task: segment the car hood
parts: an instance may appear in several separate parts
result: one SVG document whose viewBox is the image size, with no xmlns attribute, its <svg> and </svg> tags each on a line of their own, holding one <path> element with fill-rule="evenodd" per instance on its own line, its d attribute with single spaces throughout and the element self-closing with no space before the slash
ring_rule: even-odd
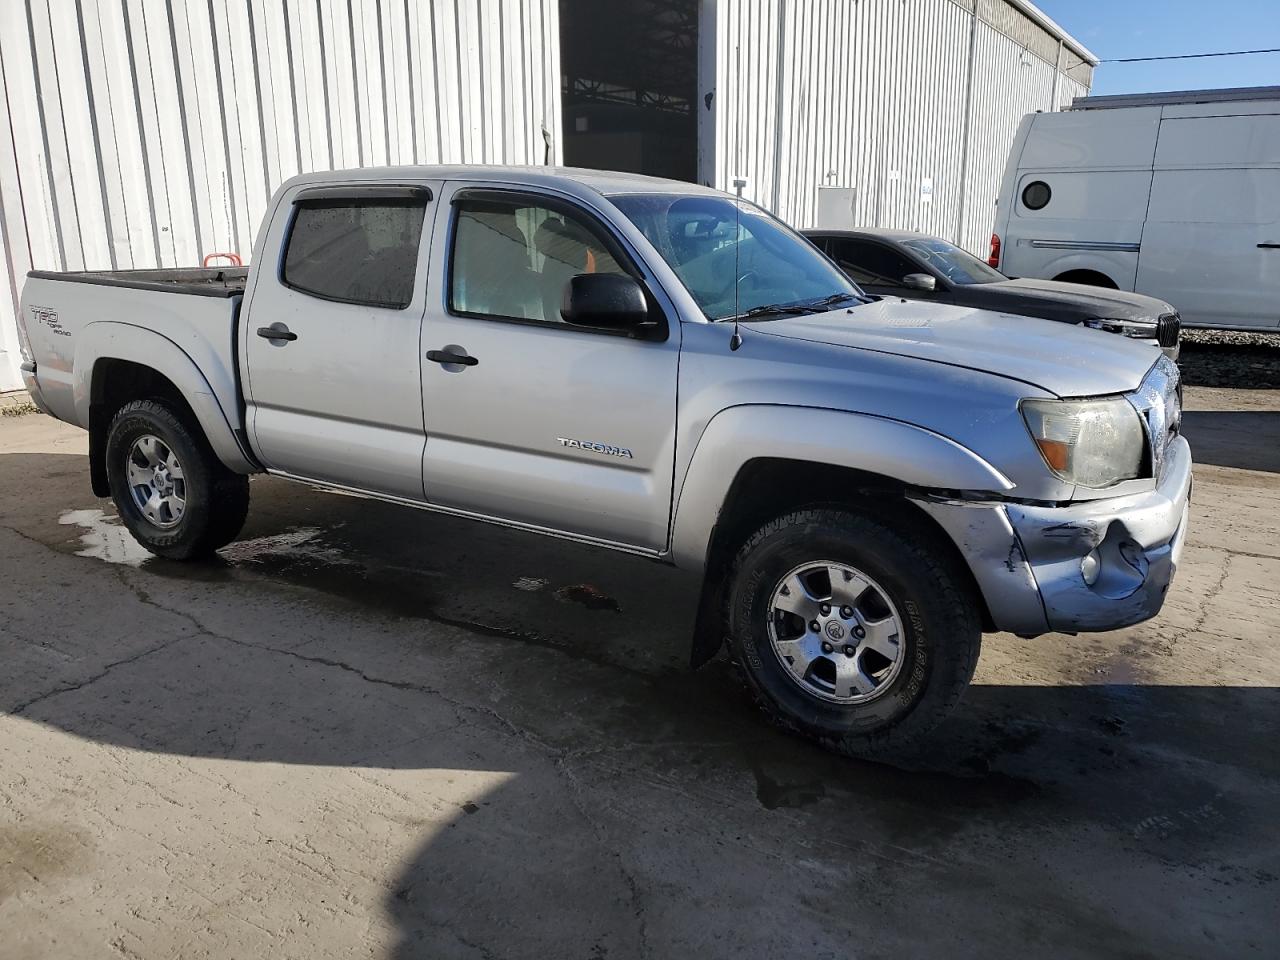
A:
<svg viewBox="0 0 1280 960">
<path fill-rule="evenodd" d="M 1087 285 L 1057 281 L 1025 278 L 981 285 L 982 292 L 1019 300 L 1029 305 L 1039 302 L 1079 310 L 1081 319 L 1100 318 L 1131 320 L 1146 319 L 1153 320 L 1163 314 L 1173 312 L 1173 307 L 1165 301 L 1135 293 Z"/>
<path fill-rule="evenodd" d="M 771 336 L 902 356 L 980 371 L 1027 383 L 1062 397 L 1083 397 L 1127 392 L 1136 389 L 1160 354 L 1157 348 L 1106 333 L 1051 321 L 954 306 L 910 301 L 893 298 L 815 315 L 790 317 L 752 323 L 749 329 Z"/>
</svg>

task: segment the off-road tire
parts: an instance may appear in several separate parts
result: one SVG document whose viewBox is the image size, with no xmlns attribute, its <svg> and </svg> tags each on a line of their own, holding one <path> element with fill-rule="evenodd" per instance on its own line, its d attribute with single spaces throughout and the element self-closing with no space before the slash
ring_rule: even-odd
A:
<svg viewBox="0 0 1280 960">
<path fill-rule="evenodd" d="M 150 552 L 169 559 L 188 560 L 206 557 L 235 538 L 245 522 L 249 500 L 249 479 L 226 468 L 215 455 L 197 424 L 189 423 L 170 406 L 154 400 L 137 400 L 122 406 L 111 422 L 105 447 L 106 468 L 111 495 L 120 518 L 136 540 Z M 182 464 L 186 490 L 186 505 L 178 524 L 171 529 L 160 529 L 145 517 L 134 502 L 127 483 L 126 460 L 136 439 L 151 433 L 169 446 Z"/>
<path fill-rule="evenodd" d="M 947 556 L 918 531 L 904 525 L 887 523 L 847 508 L 813 507 L 786 514 L 762 526 L 740 548 L 731 567 L 728 595 L 727 624 L 730 649 L 746 685 L 762 709 L 780 725 L 803 734 L 840 753 L 860 757 L 909 754 L 926 743 L 929 733 L 956 707 L 974 672 L 980 652 L 981 628 L 980 612 L 964 577 Z M 768 610 L 773 591 L 787 572 L 802 564 L 819 560 L 837 561 L 863 571 L 882 586 L 899 611 L 905 630 L 903 661 L 896 676 L 867 703 L 835 704 L 812 694 L 794 681 L 771 648 Z"/>
</svg>

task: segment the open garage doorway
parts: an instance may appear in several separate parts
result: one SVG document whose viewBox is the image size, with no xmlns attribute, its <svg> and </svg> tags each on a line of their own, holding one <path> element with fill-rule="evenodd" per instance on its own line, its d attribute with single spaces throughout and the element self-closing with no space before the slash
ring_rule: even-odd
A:
<svg viewBox="0 0 1280 960">
<path fill-rule="evenodd" d="M 592 0 L 560 0 L 560 16 L 563 113 L 563 154 L 566 165 L 628 171 L 692 181 L 697 180 L 697 120 L 694 107 L 697 87 L 698 25 L 697 0 L 634 0 L 620 5 Z"/>
</svg>

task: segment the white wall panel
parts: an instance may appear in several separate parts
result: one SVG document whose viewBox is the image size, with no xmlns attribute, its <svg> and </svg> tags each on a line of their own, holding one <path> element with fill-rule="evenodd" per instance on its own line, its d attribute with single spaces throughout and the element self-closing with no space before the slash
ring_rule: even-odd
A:
<svg viewBox="0 0 1280 960">
<path fill-rule="evenodd" d="M 3 0 L 0 4 L 0 250 L 7 268 L 0 298 L 0 390 L 19 386 L 14 314 L 25 272 L 31 268 L 67 270 L 192 265 L 210 252 L 233 251 L 248 259 L 266 203 L 277 184 L 301 171 L 385 164 L 454 162 L 543 163 L 543 127 L 553 134 L 552 162 L 560 160 L 559 35 L 557 0 Z"/>
<path fill-rule="evenodd" d="M 973 0 L 703 0 L 702 23 L 715 25 L 714 35 L 701 38 L 700 95 L 715 94 L 700 123 L 703 138 L 714 129 L 714 145 L 700 144 L 700 177 L 729 191 L 736 176 L 749 179 L 745 195 L 799 227 L 813 223 L 819 184 L 856 188 L 859 224 L 927 231 L 956 241 L 974 252 L 985 254 L 1003 165 L 1020 117 L 1029 111 L 1053 109 L 1088 91 L 1083 84 L 1060 73 L 1054 105 L 1054 66 L 1035 51 L 1056 51 L 1058 42 L 1002 0 L 981 0 L 976 18 Z M 1014 34 L 1036 40 L 1033 51 L 1009 34 Z M 922 201 L 925 180 L 932 182 L 931 200 Z"/>
</svg>

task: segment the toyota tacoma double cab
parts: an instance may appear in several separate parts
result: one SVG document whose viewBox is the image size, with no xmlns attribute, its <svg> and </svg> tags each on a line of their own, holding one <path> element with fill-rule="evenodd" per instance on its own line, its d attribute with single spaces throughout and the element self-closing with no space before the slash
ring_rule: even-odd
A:
<svg viewBox="0 0 1280 960">
<path fill-rule="evenodd" d="M 19 316 L 26 387 L 43 411 L 89 430 L 89 477 L 95 495 L 112 497 L 123 524 L 153 554 L 184 561 L 206 556 L 236 538 L 249 506 L 249 475 L 263 473 L 637 554 L 689 570 L 703 585 L 691 646 L 695 666 L 727 643 L 758 703 L 782 723 L 846 754 L 870 755 L 917 746 L 956 704 L 974 671 L 984 630 L 1031 636 L 1116 629 L 1155 616 L 1170 585 L 1186 533 L 1192 459 L 1180 427 L 1179 372 L 1157 348 L 1086 329 L 955 306 L 870 298 L 810 243 L 760 208 L 709 188 L 625 174 L 571 169 L 413 166 L 307 174 L 287 181 L 272 198 L 249 268 L 28 274 Z"/>
</svg>

